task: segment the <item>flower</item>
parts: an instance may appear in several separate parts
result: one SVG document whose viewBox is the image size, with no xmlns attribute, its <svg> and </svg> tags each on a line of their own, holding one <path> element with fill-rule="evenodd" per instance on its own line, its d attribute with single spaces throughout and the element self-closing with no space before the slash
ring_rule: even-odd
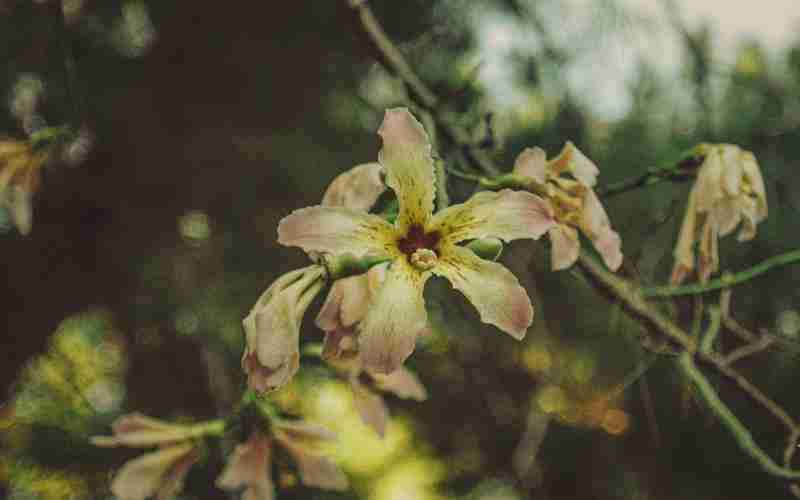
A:
<svg viewBox="0 0 800 500">
<path fill-rule="evenodd" d="M 95 436 L 90 439 L 94 445 L 104 447 L 114 447 L 118 446 L 141 447 L 159 446 L 158 450 L 129 461 L 117 472 L 111 485 L 111 492 L 120 500 L 143 500 L 154 495 L 159 499 L 170 498 L 179 492 L 182 487 L 184 477 L 199 457 L 196 447 L 187 440 L 203 434 L 208 427 L 201 424 L 193 426 L 172 424 L 137 413 L 122 416 L 112 424 L 113 436 Z"/>
<path fill-rule="evenodd" d="M 568 141 L 558 156 L 547 162 L 545 151 L 540 148 L 527 148 L 520 153 L 514 165 L 513 174 L 531 180 L 527 184 L 535 191 L 550 202 L 552 213 L 557 222 L 548 232 L 552 246 L 551 259 L 551 266 L 553 270 L 565 269 L 574 264 L 578 257 L 580 248 L 578 229 L 589 238 L 609 269 L 616 271 L 622 263 L 621 240 L 618 234 L 612 229 L 606 212 L 599 199 L 593 190 L 599 170 L 597 166 Z"/>
<path fill-rule="evenodd" d="M 246 338 L 246 347 L 241 360 L 242 367 L 248 377 L 248 385 L 259 392 L 264 392 L 278 388 L 287 383 L 299 368 L 299 331 L 305 311 L 324 285 L 324 268 L 320 265 L 313 265 L 301 269 L 292 271 L 281 276 L 263 293 L 243 322 Z"/>
<path fill-rule="evenodd" d="M 732 144 L 703 144 L 698 147 L 699 152 L 704 153 L 705 158 L 699 169 L 695 183 L 690 193 L 686 212 L 674 252 L 675 260 L 671 280 L 673 284 L 680 284 L 695 267 L 694 244 L 699 235 L 698 275 L 701 281 L 706 282 L 712 274 L 719 270 L 718 238 L 731 233 L 742 223 L 737 238 L 739 242 L 753 239 L 756 234 L 756 226 L 767 217 L 768 209 L 763 179 L 757 162 L 753 154 Z"/>
<path fill-rule="evenodd" d="M 271 471 L 272 443 L 279 443 L 296 461 L 301 480 L 304 484 L 325 489 L 342 490 L 348 488 L 348 480 L 331 460 L 319 454 L 317 449 L 320 442 L 332 439 L 332 435 L 325 429 L 310 423 L 279 420 L 273 420 L 269 436 L 260 431 L 253 431 L 247 441 L 236 446 L 223 471 L 216 481 L 218 487 L 226 489 L 238 489 L 244 487 L 242 500 L 271 500 L 275 497 Z"/>
<path fill-rule="evenodd" d="M 348 383 L 352 392 L 356 408 L 363 422 L 372 428 L 379 436 L 383 437 L 389 414 L 383 398 L 377 391 L 390 393 L 402 398 L 422 401 L 427 398 L 427 392 L 415 374 L 402 366 L 387 375 L 364 370 L 358 350 L 357 335 L 357 326 L 366 314 L 370 303 L 373 301 L 385 278 L 387 269 L 387 265 L 377 265 L 364 274 L 349 277 L 335 282 L 316 319 L 317 326 L 326 332 L 323 348 L 323 357 Z"/>
<path fill-rule="evenodd" d="M 494 325 L 518 339 L 523 337 L 533 318 L 533 310 L 527 294 L 512 273 L 499 264 L 481 259 L 457 243 L 484 237 L 496 237 L 506 241 L 522 238 L 538 238 L 554 225 L 546 203 L 535 194 L 508 190 L 478 193 L 466 202 L 433 214 L 434 186 L 435 178 L 430 144 L 423 126 L 404 108 L 388 109 L 378 133 L 384 141 L 379 160 L 386 176 L 386 183 L 396 194 L 400 208 L 394 225 L 377 216 L 342 207 L 315 206 L 297 210 L 282 220 L 278 228 L 279 243 L 334 255 L 350 253 L 357 257 L 369 254 L 392 259 L 385 280 L 358 327 L 359 352 L 366 370 L 387 374 L 397 369 L 413 351 L 417 337 L 428 323 L 423 294 L 425 284 L 432 275 L 444 277 L 468 298 L 478 310 L 483 321 Z"/>
<path fill-rule="evenodd" d="M 7 209 L 14 224 L 20 232 L 25 235 L 29 234 L 32 226 L 32 198 L 38 189 L 41 181 L 41 171 L 43 166 L 49 158 L 50 153 L 48 148 L 35 148 L 32 141 L 15 140 L 8 138 L 0 138 L 0 205 Z"/>
</svg>

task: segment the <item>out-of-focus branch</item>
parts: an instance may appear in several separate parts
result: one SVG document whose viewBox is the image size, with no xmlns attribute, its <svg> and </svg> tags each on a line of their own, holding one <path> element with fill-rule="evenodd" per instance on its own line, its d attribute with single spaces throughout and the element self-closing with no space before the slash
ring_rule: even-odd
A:
<svg viewBox="0 0 800 500">
<path fill-rule="evenodd" d="M 771 257 L 752 267 L 735 273 L 728 273 L 719 278 L 703 283 L 696 283 L 679 286 L 661 286 L 645 288 L 641 291 L 645 297 L 668 297 L 682 295 L 700 294 L 733 286 L 747 281 L 777 267 L 794 263 L 800 262 L 800 250 L 796 250 Z"/>
<path fill-rule="evenodd" d="M 444 120 L 439 100 L 436 96 L 415 73 L 401 52 L 387 34 L 365 0 L 345 0 L 347 4 L 356 14 L 361 31 L 366 35 L 371 42 L 379 60 L 386 70 L 402 80 L 409 92 L 409 96 L 417 105 L 431 113 L 442 136 L 455 147 L 461 150 L 470 164 L 482 172 L 489 175 L 497 175 L 500 171 L 483 151 L 471 146 L 470 134 L 465 130 Z"/>
<path fill-rule="evenodd" d="M 64 81 L 67 97 L 72 108 L 72 116 L 70 121 L 73 127 L 77 130 L 84 124 L 86 117 L 85 103 L 83 97 L 83 93 L 79 87 L 76 65 L 73 51 L 64 13 L 64 1 L 58 0 L 56 1 L 50 1 L 48 5 L 56 21 L 55 32 L 61 51 L 61 57 L 64 76 Z"/>
</svg>

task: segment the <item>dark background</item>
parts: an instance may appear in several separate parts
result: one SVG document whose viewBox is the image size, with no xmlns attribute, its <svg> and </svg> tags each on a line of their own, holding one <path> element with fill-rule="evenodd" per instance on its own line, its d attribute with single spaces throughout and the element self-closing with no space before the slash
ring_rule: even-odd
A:
<svg viewBox="0 0 800 500">
<path fill-rule="evenodd" d="M 50 163 L 36 201 L 33 232 L 25 238 L 9 227 L 0 244 L 4 328 L 2 386 L 4 447 L 0 480 L 13 498 L 104 497 L 110 471 L 135 453 L 91 449 L 84 436 L 103 432 L 118 413 L 135 410 L 161 417 L 213 418 L 238 398 L 243 382 L 237 366 L 242 346 L 240 320 L 273 278 L 306 262 L 302 252 L 275 244 L 276 223 L 292 209 L 318 203 L 329 180 L 354 164 L 375 160 L 379 144 L 375 131 L 384 106 L 407 103 L 399 86 L 391 86 L 378 101 L 365 87 L 383 75 L 344 2 L 145 2 L 157 39 L 134 58 L 109 41 L 124 12 L 121 2 L 87 1 L 66 29 L 95 146 L 84 163 L 73 167 Z M 761 472 L 690 395 L 667 356 L 611 404 L 628 416 L 628 427 L 616 435 L 586 416 L 592 399 L 617 385 L 641 361 L 640 328 L 573 272 L 548 273 L 548 245 L 543 241 L 510 245 L 502 259 L 529 288 L 538 316 L 523 345 L 478 322 L 474 310 L 438 282 L 426 295 L 437 335 L 410 360 L 432 395 L 425 404 L 389 400 L 409 439 L 403 456 L 364 470 L 347 461 L 359 497 L 400 498 L 378 488 L 379 480 L 399 474 L 398 491 L 421 491 L 419 498 L 770 498 L 787 496 L 785 485 Z M 619 120 L 599 119 L 568 91 L 559 72 L 580 50 L 557 42 L 558 26 L 541 22 L 539 5 L 506 1 L 482 2 L 527 26 L 540 43 L 513 57 L 515 84 L 541 97 L 524 105 L 544 117 L 535 121 L 501 120 L 516 110 L 493 109 L 486 86 L 458 63 L 475 49 L 476 39 L 465 16 L 469 3 L 416 1 L 374 3 L 374 10 L 423 77 L 458 114 L 500 164 L 509 166 L 522 147 L 540 145 L 553 154 L 569 139 L 601 165 L 601 184 L 617 181 L 675 160 L 684 149 L 702 141 L 737 143 L 755 153 L 767 180 L 771 214 L 754 242 L 740 246 L 732 236 L 722 241 L 723 267 L 736 270 L 800 245 L 797 162 L 800 146 L 800 44 L 767 56 L 756 42 L 743 43 L 736 58 L 756 64 L 721 67 L 700 29 L 673 26 L 683 46 L 679 82 L 662 81 L 644 59 L 630 88 L 633 104 Z M 0 3 L 1 82 L 7 94 L 20 73 L 37 73 L 46 86 L 41 112 L 52 125 L 70 119 L 73 106 L 65 85 L 60 38 L 50 7 L 25 0 Z M 615 198 L 607 204 L 614 225 L 622 236 L 627 261 L 644 282 L 665 282 L 689 185 L 665 184 Z M 799 300 L 797 268 L 784 268 L 736 289 L 733 309 L 744 324 L 795 335 Z M 780 348 L 742 367 L 795 415 L 800 409 L 792 384 L 798 358 L 791 348 Z M 782 453 L 781 429 L 733 391 L 722 391 L 769 452 Z M 88 391 L 100 372 L 124 388 L 124 400 L 105 409 L 83 408 L 69 392 Z M 222 457 L 214 454 L 189 476 L 186 498 L 225 498 L 211 486 Z M 520 468 L 512 459 L 530 420 L 551 423 L 537 434 L 542 440 L 534 466 Z M 549 417 L 541 415 L 542 395 L 555 387 L 571 401 Z M 279 498 L 347 497 L 291 486 Z M 493 142 L 484 125 L 488 112 L 507 125 Z M 686 87 L 689 105 L 671 105 L 671 85 Z M 1 118 L 6 136 L 25 137 L 10 114 Z M 114 345 L 119 358 L 86 354 L 100 345 Z M 66 330 L 87 342 L 62 345 L 53 340 Z M 470 185 L 453 180 L 453 194 L 468 195 Z M 309 322 L 304 338 L 318 342 L 320 335 Z M 57 360 L 73 351 L 82 353 L 64 366 Z M 47 361 L 63 375 L 47 378 Z M 97 369 L 88 360 L 106 360 Z M 663 120 L 664 108 L 676 114 Z"/>
</svg>

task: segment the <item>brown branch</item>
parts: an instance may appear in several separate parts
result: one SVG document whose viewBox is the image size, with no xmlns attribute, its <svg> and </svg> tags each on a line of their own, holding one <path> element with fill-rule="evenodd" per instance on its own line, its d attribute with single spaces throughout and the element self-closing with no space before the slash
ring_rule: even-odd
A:
<svg viewBox="0 0 800 500">
<path fill-rule="evenodd" d="M 727 364 L 731 364 L 747 357 L 758 353 L 766 349 L 776 341 L 773 337 L 765 335 L 761 337 L 753 343 L 749 343 L 730 352 L 725 357 L 725 361 Z"/>
<path fill-rule="evenodd" d="M 444 114 L 438 98 L 415 73 L 401 52 L 387 34 L 365 0 L 346 0 L 347 5 L 355 12 L 360 29 L 370 40 L 379 61 L 387 71 L 399 78 L 405 85 L 409 92 L 409 96 L 414 103 L 431 113 L 442 136 L 448 141 L 461 150 L 471 165 L 488 175 L 496 175 L 501 171 L 494 164 L 485 152 L 471 146 L 470 134 L 462 128 L 454 125 L 443 119 Z"/>
</svg>

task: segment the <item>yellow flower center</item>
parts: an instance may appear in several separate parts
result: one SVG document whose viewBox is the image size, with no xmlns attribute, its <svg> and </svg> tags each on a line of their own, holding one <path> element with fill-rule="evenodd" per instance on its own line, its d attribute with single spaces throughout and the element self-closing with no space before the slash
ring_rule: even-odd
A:
<svg viewBox="0 0 800 500">
<path fill-rule="evenodd" d="M 432 250 L 425 248 L 420 248 L 413 253 L 410 257 L 410 263 L 416 268 L 423 271 L 432 269 L 436 264 L 438 260 L 437 254 Z"/>
</svg>

